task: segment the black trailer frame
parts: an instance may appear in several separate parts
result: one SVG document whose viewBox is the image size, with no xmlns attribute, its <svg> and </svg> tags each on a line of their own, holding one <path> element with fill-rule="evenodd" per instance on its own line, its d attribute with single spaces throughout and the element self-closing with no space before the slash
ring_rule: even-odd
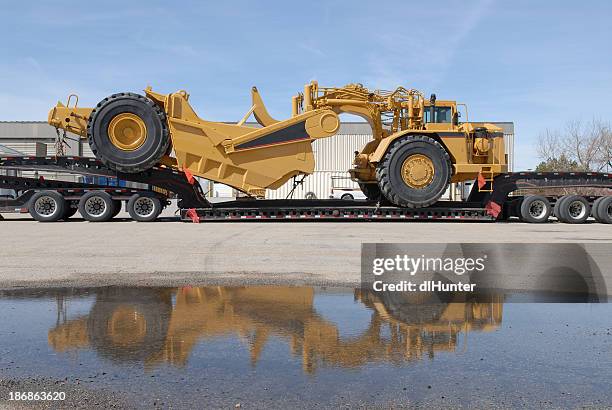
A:
<svg viewBox="0 0 612 410">
<path fill-rule="evenodd" d="M 526 190 L 547 187 L 594 187 L 612 189 L 612 174 L 585 172 L 518 172 L 499 175 L 492 181 L 483 180 L 475 184 L 467 200 L 459 202 L 441 201 L 429 207 L 416 209 L 397 207 L 385 201 L 364 201 L 331 199 L 311 200 L 288 199 L 282 200 L 259 200 L 250 198 L 211 204 L 206 198 L 200 186 L 190 174 L 162 166 L 156 166 L 144 172 L 130 174 L 112 171 L 96 159 L 71 156 L 23 157 L 0 157 L 0 169 L 59 172 L 79 175 L 112 177 L 120 180 L 147 184 L 151 189 L 125 188 L 91 184 L 0 175 L 0 188 L 11 189 L 21 193 L 16 199 L 0 199 L 0 212 L 25 212 L 32 193 L 43 190 L 53 190 L 62 194 L 67 200 L 76 201 L 85 193 L 94 190 L 104 190 L 115 199 L 123 200 L 138 192 L 146 192 L 168 202 L 172 194 L 177 196 L 181 220 L 194 222 L 213 221 L 298 221 L 302 220 L 319 221 L 329 220 L 340 221 L 493 221 L 506 219 L 513 215 L 512 205 L 521 197 L 508 197 L 513 192 L 520 189 Z"/>
</svg>

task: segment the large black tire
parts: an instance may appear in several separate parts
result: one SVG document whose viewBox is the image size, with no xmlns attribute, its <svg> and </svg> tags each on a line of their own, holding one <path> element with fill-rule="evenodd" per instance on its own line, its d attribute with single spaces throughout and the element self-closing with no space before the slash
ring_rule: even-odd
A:
<svg viewBox="0 0 612 410">
<path fill-rule="evenodd" d="M 612 224 L 612 196 L 606 196 L 598 203 L 597 218 L 597 222 L 608 224 Z"/>
<path fill-rule="evenodd" d="M 378 200 L 382 199 L 382 194 L 379 186 L 375 183 L 365 184 L 367 183 L 359 183 L 359 186 L 361 190 L 368 200 Z"/>
<path fill-rule="evenodd" d="M 108 167 L 114 170 L 127 173 L 137 173 L 148 169 L 157 164 L 169 147 L 169 135 L 165 113 L 160 107 L 147 97 L 132 93 L 118 93 L 104 99 L 94 108 L 88 120 L 87 133 L 89 144 L 95 156 Z M 114 143 L 109 135 L 109 126 L 115 117 L 121 114 L 132 114 L 138 117 L 146 127 L 146 137 L 140 146 L 127 149 L 122 149 Z"/>
<path fill-rule="evenodd" d="M 411 208 L 426 207 L 435 203 L 444 193 L 449 185 L 452 172 L 451 162 L 448 153 L 442 145 L 431 137 L 419 135 L 402 137 L 392 144 L 378 165 L 376 172 L 378 183 L 382 193 L 388 200 L 397 205 Z M 407 184 L 402 177 L 402 167 L 407 158 L 418 154 L 427 157 L 433 165 L 433 174 L 430 182 L 422 187 L 412 187 Z"/>
<path fill-rule="evenodd" d="M 90 191 L 81 197 L 79 204 L 79 211 L 85 220 L 92 222 L 106 222 L 112 219 L 115 207 L 111 196 L 107 192 L 101 191 Z"/>
<path fill-rule="evenodd" d="M 543 223 L 547 222 L 552 210 L 550 203 L 546 197 L 539 195 L 531 195 L 523 198 L 520 205 L 520 217 L 522 221 L 530 223 Z"/>
<path fill-rule="evenodd" d="M 570 195 L 562 199 L 559 210 L 559 219 L 563 222 L 571 224 L 577 224 L 584 223 L 590 215 L 591 211 L 589 202 L 584 197 L 577 195 Z"/>
<path fill-rule="evenodd" d="M 598 221 L 599 221 L 599 217 L 598 212 L 599 205 L 602 201 L 602 200 L 606 198 L 607 197 L 599 197 L 601 198 L 597 198 L 593 203 L 591 209 L 591 216 Z"/>
<path fill-rule="evenodd" d="M 62 195 L 55 191 L 42 191 L 34 194 L 30 199 L 28 205 L 28 210 L 30 214 L 36 221 L 43 222 L 54 222 L 63 218 L 66 211 L 67 205 L 66 201 Z"/>
<path fill-rule="evenodd" d="M 559 222 L 565 222 L 561 213 L 562 205 L 563 207 L 563 202 L 568 199 L 571 195 L 565 195 L 557 199 L 556 203 L 554 205 L 553 212 L 554 216 L 558 219 Z"/>
<path fill-rule="evenodd" d="M 127 210 L 132 219 L 139 222 L 150 222 L 155 220 L 159 215 L 163 209 L 161 202 L 155 195 L 146 193 L 139 193 L 133 195 L 129 200 L 127 204 Z"/>
</svg>

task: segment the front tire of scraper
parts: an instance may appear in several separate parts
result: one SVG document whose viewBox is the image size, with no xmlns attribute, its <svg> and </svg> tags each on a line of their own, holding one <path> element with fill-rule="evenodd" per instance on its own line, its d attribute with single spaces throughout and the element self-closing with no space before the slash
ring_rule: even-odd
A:
<svg viewBox="0 0 612 410">
<path fill-rule="evenodd" d="M 149 98 L 138 94 L 130 93 L 118 93 L 110 96 L 98 103 L 89 116 L 87 130 L 88 142 L 95 156 L 111 169 L 116 171 L 128 173 L 137 173 L 148 169 L 158 163 L 169 147 L 169 134 L 165 112 Z M 117 125 L 117 119 L 126 118 L 134 124 L 137 124 L 133 127 Z M 135 139 L 131 141 L 122 141 L 123 136 L 119 134 L 127 128 L 129 128 L 130 137 Z M 133 137 L 134 132 L 142 134 L 140 139 Z"/>
</svg>

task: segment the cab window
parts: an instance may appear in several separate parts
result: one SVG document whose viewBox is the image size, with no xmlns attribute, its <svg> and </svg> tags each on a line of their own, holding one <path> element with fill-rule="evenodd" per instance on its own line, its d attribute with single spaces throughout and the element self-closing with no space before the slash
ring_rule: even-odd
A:
<svg viewBox="0 0 612 410">
<path fill-rule="evenodd" d="M 434 110 L 435 119 L 433 121 L 431 118 L 431 111 L 430 107 L 424 107 L 424 123 L 451 123 L 452 119 L 452 111 L 451 107 L 435 107 Z"/>
</svg>

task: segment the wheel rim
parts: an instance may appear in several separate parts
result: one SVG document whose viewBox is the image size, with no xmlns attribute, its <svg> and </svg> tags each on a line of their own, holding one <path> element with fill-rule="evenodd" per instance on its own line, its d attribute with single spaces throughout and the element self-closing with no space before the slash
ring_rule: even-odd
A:
<svg viewBox="0 0 612 410">
<path fill-rule="evenodd" d="M 98 217 L 104 214 L 107 208 L 107 204 L 101 197 L 97 196 L 92 196 L 86 200 L 85 205 L 85 210 L 87 214 L 91 216 Z"/>
<path fill-rule="evenodd" d="M 148 217 L 153 215 L 155 211 L 155 204 L 152 198 L 144 197 L 140 197 L 135 201 L 134 206 L 134 211 L 138 216 L 143 217 Z"/>
<path fill-rule="evenodd" d="M 121 113 L 114 117 L 111 121 L 108 127 L 108 135 L 111 142 L 114 146 L 124 151 L 133 151 L 141 147 L 144 143 L 147 137 L 147 129 L 145 124 L 139 116 L 131 113 Z"/>
<path fill-rule="evenodd" d="M 37 214 L 46 217 L 52 216 L 57 212 L 58 208 L 57 203 L 55 199 L 48 196 L 42 196 L 37 199 L 35 203 L 34 208 Z"/>
<path fill-rule="evenodd" d="M 406 158 L 401 167 L 401 175 L 405 184 L 413 188 L 421 189 L 431 184 L 434 176 L 434 164 L 430 158 L 422 154 L 413 154 Z"/>
<path fill-rule="evenodd" d="M 573 201 L 569 204 L 568 208 L 568 212 L 569 216 L 573 219 L 579 219 L 583 218 L 586 213 L 586 207 L 583 202 L 579 201 Z"/>
<path fill-rule="evenodd" d="M 536 219 L 541 219 L 545 217 L 546 213 L 546 205 L 543 201 L 539 200 L 535 200 L 530 204 L 529 209 L 529 215 Z"/>
<path fill-rule="evenodd" d="M 608 217 L 608 218 L 612 218 L 612 203 L 609 203 L 611 204 L 607 206 L 606 210 Z"/>
</svg>

